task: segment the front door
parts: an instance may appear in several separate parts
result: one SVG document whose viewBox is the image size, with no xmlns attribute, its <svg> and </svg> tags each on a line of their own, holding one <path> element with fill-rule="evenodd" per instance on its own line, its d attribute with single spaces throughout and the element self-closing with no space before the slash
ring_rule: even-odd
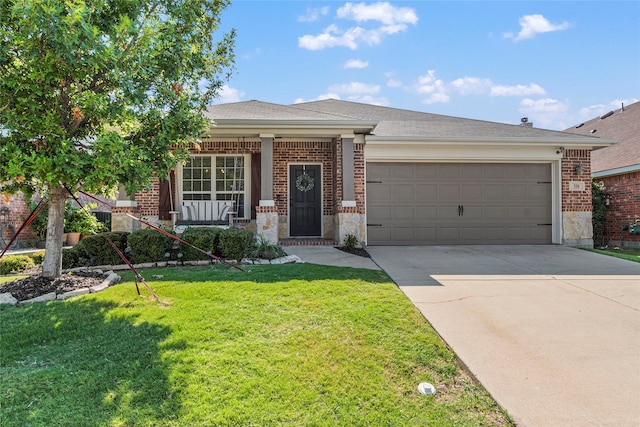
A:
<svg viewBox="0 0 640 427">
<path fill-rule="evenodd" d="M 321 180 L 321 170 L 320 165 L 290 165 L 289 177 L 290 207 L 289 211 L 290 215 L 290 234 L 293 237 L 310 236 L 321 236 L 321 230 L 322 219 Z"/>
</svg>

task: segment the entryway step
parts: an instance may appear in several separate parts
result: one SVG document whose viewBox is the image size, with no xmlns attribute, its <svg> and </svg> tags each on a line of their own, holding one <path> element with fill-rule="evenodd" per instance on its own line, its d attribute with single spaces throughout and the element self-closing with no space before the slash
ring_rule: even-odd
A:
<svg viewBox="0 0 640 427">
<path fill-rule="evenodd" d="M 286 239 L 280 239 L 279 244 L 281 246 L 337 246 L 337 242 L 333 240 L 322 239 L 318 238 L 312 238 L 308 239 L 304 238 L 290 238 Z"/>
</svg>

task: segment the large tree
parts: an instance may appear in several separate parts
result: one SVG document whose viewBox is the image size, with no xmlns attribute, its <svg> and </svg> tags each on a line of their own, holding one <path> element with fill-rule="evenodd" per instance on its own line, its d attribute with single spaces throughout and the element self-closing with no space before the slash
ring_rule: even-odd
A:
<svg viewBox="0 0 640 427">
<path fill-rule="evenodd" d="M 4 192 L 39 189 L 48 194 L 50 205 L 43 275 L 54 278 L 60 274 L 65 201 L 69 195 L 65 187 L 99 193 L 123 184 L 130 194 L 151 182 L 157 176 L 165 176 L 175 165 L 189 143 L 194 142 L 209 125 L 202 113 L 233 68 L 234 30 L 214 38 L 219 26 L 221 12 L 230 3 L 225 0 L 0 0 L 0 179 Z"/>
</svg>

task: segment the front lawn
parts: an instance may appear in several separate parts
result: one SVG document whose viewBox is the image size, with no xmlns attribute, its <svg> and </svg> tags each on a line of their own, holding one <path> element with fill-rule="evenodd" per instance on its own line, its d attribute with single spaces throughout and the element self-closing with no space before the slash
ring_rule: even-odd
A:
<svg viewBox="0 0 640 427">
<path fill-rule="evenodd" d="M 515 425 L 480 386 L 469 380 L 454 356 L 411 303 L 383 272 L 368 270 L 299 264 L 276 266 L 247 266 L 244 273 L 224 267 L 155 269 L 142 272 L 166 306 L 137 296 L 131 273 L 124 275 L 125 282 L 102 292 L 65 301 L 0 308 L 0 425 L 5 426 L 422 426 L 454 426 Z M 419 382 L 430 382 L 438 388 L 435 397 L 417 393 Z"/>
<path fill-rule="evenodd" d="M 606 255 L 612 256 L 632 261 L 636 262 L 640 262 L 640 248 L 621 248 L 623 249 L 617 248 L 619 249 L 590 249 L 591 251 Z"/>
</svg>

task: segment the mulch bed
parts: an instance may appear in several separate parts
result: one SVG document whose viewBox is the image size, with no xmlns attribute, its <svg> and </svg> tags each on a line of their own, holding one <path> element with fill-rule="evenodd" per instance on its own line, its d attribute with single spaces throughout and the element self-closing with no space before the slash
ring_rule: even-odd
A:
<svg viewBox="0 0 640 427">
<path fill-rule="evenodd" d="M 25 301 L 49 293 L 54 292 L 60 294 L 78 289 L 86 288 L 99 285 L 104 281 L 105 277 L 103 274 L 89 271 L 80 271 L 69 274 L 64 274 L 54 279 L 46 278 L 40 275 L 33 275 L 0 285 L 0 293 L 4 293 L 8 292 L 19 301 Z"/>
<path fill-rule="evenodd" d="M 370 256 L 368 252 L 363 248 L 356 248 L 358 247 L 349 250 L 343 247 L 335 247 L 338 249 L 351 254 L 356 255 L 363 257 L 370 258 Z"/>
</svg>

